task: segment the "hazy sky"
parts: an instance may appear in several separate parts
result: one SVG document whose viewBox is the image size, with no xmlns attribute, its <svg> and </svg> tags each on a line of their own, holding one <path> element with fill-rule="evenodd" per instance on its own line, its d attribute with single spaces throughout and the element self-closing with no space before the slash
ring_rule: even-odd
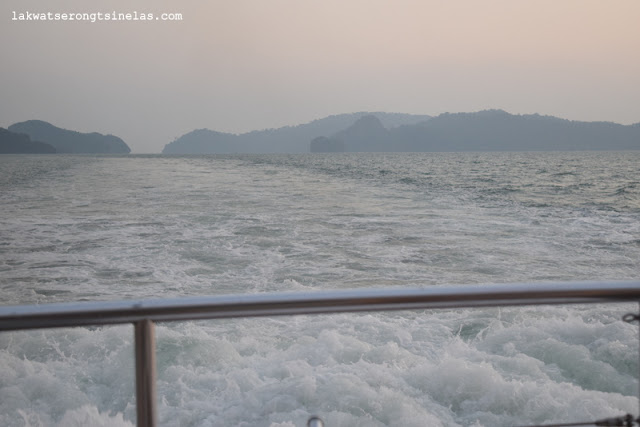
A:
<svg viewBox="0 0 640 427">
<path fill-rule="evenodd" d="M 500 108 L 512 113 L 540 113 L 576 120 L 602 120 L 628 124 L 640 122 L 640 0 L 182 0 L 1 0 L 0 23 L 0 126 L 6 127 L 15 122 L 38 118 L 68 129 L 116 134 L 125 140 L 135 153 L 158 152 L 171 140 L 197 128 L 236 132 L 298 124 L 333 114 L 361 111 L 384 111 L 436 115 L 441 113 Z M 69 22 L 13 21 L 14 12 L 115 13 L 181 13 L 182 21 L 135 21 Z"/>
</svg>

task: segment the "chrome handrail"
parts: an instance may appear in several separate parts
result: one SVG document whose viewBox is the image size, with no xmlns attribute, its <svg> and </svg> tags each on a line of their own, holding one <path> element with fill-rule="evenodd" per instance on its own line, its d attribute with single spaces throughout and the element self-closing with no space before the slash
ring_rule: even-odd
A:
<svg viewBox="0 0 640 427">
<path fill-rule="evenodd" d="M 155 382 L 156 376 L 154 322 L 161 322 L 244 317 L 291 315 L 350 312 L 456 308 L 496 306 L 629 302 L 640 302 L 640 281 L 620 282 L 523 283 L 517 284 L 450 286 L 433 286 L 421 288 L 365 289 L 300 293 L 274 293 L 196 297 L 158 300 L 142 300 L 72 303 L 0 307 L 0 331 L 63 327 L 86 326 L 132 323 L 135 329 L 136 366 L 136 390 L 137 424 L 142 427 L 156 426 Z"/>
</svg>

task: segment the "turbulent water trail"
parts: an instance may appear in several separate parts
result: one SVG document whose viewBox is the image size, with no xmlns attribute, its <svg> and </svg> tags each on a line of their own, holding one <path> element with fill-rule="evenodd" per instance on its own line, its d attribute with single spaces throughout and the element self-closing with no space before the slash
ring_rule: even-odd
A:
<svg viewBox="0 0 640 427">
<path fill-rule="evenodd" d="M 0 156 L 0 287 L 5 305 L 78 301 L 349 288 L 521 282 L 638 279 L 640 252 L 640 153 L 478 153 L 285 155 L 170 157 Z M 516 308 L 339 315 L 170 324 L 158 325 L 159 413 L 164 425 L 303 425 L 310 413 L 321 414 L 328 425 L 515 425 L 603 418 L 637 410 L 638 328 L 619 319 L 634 306 L 606 305 L 594 307 Z M 127 424 L 135 419 L 132 373 L 131 327 L 0 333 L 0 425 L 20 425 Z"/>
</svg>

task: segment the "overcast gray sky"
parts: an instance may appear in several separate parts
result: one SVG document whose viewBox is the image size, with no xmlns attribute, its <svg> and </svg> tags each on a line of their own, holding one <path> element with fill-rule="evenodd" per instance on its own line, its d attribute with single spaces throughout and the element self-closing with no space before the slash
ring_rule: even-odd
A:
<svg viewBox="0 0 640 427">
<path fill-rule="evenodd" d="M 160 152 L 166 143 L 194 129 L 203 127 L 224 132 L 238 132 L 303 123 L 332 114 L 362 111 L 384 111 L 436 115 L 442 113 L 499 108 L 516 114 L 538 113 L 585 121 L 602 120 L 628 124 L 640 122 L 640 0 L 191 0 L 2 0 L 0 7 L 0 64 L 0 126 L 37 118 L 68 129 L 116 134 L 125 140 L 135 153 Z M 95 13 L 182 14 L 181 21 L 21 21 L 12 19 L 28 12 Z"/>
</svg>

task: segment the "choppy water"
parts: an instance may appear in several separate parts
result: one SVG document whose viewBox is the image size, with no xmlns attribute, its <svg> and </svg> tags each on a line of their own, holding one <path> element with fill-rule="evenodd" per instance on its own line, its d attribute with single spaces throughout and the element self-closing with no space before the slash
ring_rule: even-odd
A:
<svg viewBox="0 0 640 427">
<path fill-rule="evenodd" d="M 0 285 L 3 305 L 58 302 L 348 288 L 518 282 L 638 279 L 640 248 L 640 153 L 617 153 L 357 154 L 176 157 L 0 156 Z M 638 329 L 619 319 L 637 306 L 603 305 L 359 314 L 167 324 L 158 326 L 159 414 L 162 425 L 216 426 L 220 425 L 277 426 L 304 425 L 310 414 L 320 414 L 328 426 L 516 425 L 587 420 L 638 412 Z M 0 425 L 128 425 L 135 420 L 131 327 L 104 327 L 0 334 Z"/>
</svg>

